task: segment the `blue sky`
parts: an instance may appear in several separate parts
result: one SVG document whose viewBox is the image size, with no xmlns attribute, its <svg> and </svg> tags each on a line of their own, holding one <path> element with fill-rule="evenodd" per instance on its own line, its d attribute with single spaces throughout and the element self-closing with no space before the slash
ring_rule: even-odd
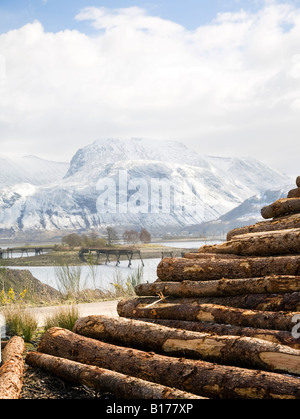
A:
<svg viewBox="0 0 300 419">
<path fill-rule="evenodd" d="M 89 1 L 83 0 L 0 0 L 0 30 L 2 33 L 12 29 L 16 29 L 36 19 L 42 23 L 46 31 L 52 31 L 54 32 L 66 29 L 78 29 L 88 33 L 91 31 L 90 26 L 77 22 L 74 18 L 81 9 L 87 6 L 114 8 L 124 8 L 132 6 L 138 6 L 146 9 L 151 14 L 179 23 L 188 29 L 194 29 L 201 25 L 209 23 L 215 18 L 218 13 L 231 12 L 235 12 L 241 9 L 247 10 L 255 12 L 266 2 L 263 0 L 160 0 L 155 1 L 139 0 L 93 0 Z M 277 3 L 299 4 L 300 0 L 283 0 Z"/>
<path fill-rule="evenodd" d="M 300 0 L 92 0 L 0 0 L 0 132 L 1 154 L 14 155 L 35 154 L 45 158 L 68 161 L 78 149 L 98 139 L 113 137 L 125 138 L 136 137 L 182 141 L 203 154 L 226 156 L 244 156 L 256 158 L 277 169 L 299 176 L 300 88 Z"/>
</svg>

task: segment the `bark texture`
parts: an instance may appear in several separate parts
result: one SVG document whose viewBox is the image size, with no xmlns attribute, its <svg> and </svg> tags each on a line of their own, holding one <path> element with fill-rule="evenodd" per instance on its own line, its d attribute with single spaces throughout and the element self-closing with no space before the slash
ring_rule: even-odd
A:
<svg viewBox="0 0 300 419">
<path fill-rule="evenodd" d="M 262 217 L 266 219 L 279 217 L 300 212 L 300 198 L 284 198 L 278 200 L 271 204 L 261 209 L 261 213 Z"/>
<path fill-rule="evenodd" d="M 296 254 L 300 253 L 300 229 L 287 229 L 285 230 L 280 230 L 269 232 L 260 232 L 235 236 L 231 240 L 219 245 L 205 246 L 199 249 L 199 252 L 204 253 L 213 253 L 230 254 L 244 256 L 268 256 L 273 255 Z"/>
<path fill-rule="evenodd" d="M 215 364 L 204 361 L 175 358 L 142 351 L 131 348 L 126 348 L 117 346 L 81 336 L 61 328 L 52 328 L 45 333 L 40 343 L 38 351 L 47 354 L 72 360 L 78 362 L 105 368 L 170 387 L 175 387 L 181 390 L 202 396 L 212 398 L 245 399 L 274 399 L 278 398 L 293 399 L 300 399 L 300 378 L 269 372 Z"/>
<path fill-rule="evenodd" d="M 2 355 L 2 359 L 3 363 L 0 369 L 0 399 L 19 399 L 20 394 L 22 389 L 24 369 L 24 365 L 23 354 L 25 347 L 23 339 L 19 337 L 13 337 L 7 344 L 4 349 Z"/>
<path fill-rule="evenodd" d="M 178 330 L 163 326 L 141 322 L 137 320 L 114 318 L 103 316 L 87 316 L 79 319 L 75 324 L 74 332 L 87 337 L 135 348 L 154 351 L 160 353 L 173 356 L 182 356 L 230 365 L 239 365 L 245 367 L 252 367 L 269 371 L 277 371 L 300 375 L 300 351 L 295 349 L 254 338 L 230 336 L 220 336 L 203 333 Z"/>
<path fill-rule="evenodd" d="M 184 302 L 180 299 L 174 299 L 165 303 L 161 303 L 159 299 L 153 299 L 152 305 L 142 299 L 144 298 L 138 298 L 120 301 L 117 307 L 118 313 L 120 317 L 131 318 L 148 318 L 171 319 L 229 324 L 246 327 L 254 327 L 262 329 L 270 329 L 290 331 L 295 326 L 293 319 L 295 315 L 300 315 L 300 312 L 264 312 L 230 307 L 211 304 L 199 304 L 193 299 L 189 302 Z"/>
<path fill-rule="evenodd" d="M 26 363 L 31 366 L 40 368 L 51 373 L 64 380 L 88 386 L 98 391 L 112 393 L 118 398 L 125 399 L 202 399 L 202 397 L 176 389 L 153 383 L 137 378 L 132 377 L 112 371 L 94 366 L 92 366 L 37 352 L 29 352 L 26 356 Z"/>
<path fill-rule="evenodd" d="M 299 198 L 300 196 L 300 187 L 299 187 L 295 189 L 293 189 L 290 191 L 289 192 L 287 196 L 287 198 Z"/>
<path fill-rule="evenodd" d="M 290 332 L 284 331 L 270 330 L 246 327 L 235 326 L 233 325 L 218 324 L 206 322 L 171 320 L 139 318 L 140 321 L 157 324 L 168 327 L 196 332 L 206 333 L 220 335 L 220 336 L 224 335 L 252 337 L 283 345 L 289 346 L 295 349 L 300 349 L 300 341 L 298 338 L 294 338 Z"/>
<path fill-rule="evenodd" d="M 224 278 L 237 279 L 263 277 L 273 275 L 283 275 L 300 276 L 300 256 L 291 256 L 261 257 L 226 259 L 197 259 L 175 258 L 166 258 L 161 261 L 157 268 L 157 274 L 159 279 L 166 282 L 171 281 L 175 281 L 192 280 L 196 281 L 203 280 L 215 280 Z"/>
<path fill-rule="evenodd" d="M 212 253 L 231 254 L 243 256 L 266 256 L 275 255 L 296 254 L 300 254 L 300 229 L 288 229 L 286 230 L 281 230 L 269 232 L 264 232 L 252 233 L 235 236 L 231 240 L 218 245 L 203 246 L 199 250 L 200 253 Z"/>
<path fill-rule="evenodd" d="M 238 235 L 250 233 L 254 233 L 266 231 L 272 231 L 290 229 L 296 228 L 300 228 L 300 214 L 291 214 L 293 215 L 284 216 L 270 220 L 257 223 L 253 225 L 237 228 L 232 230 L 227 233 L 227 241 L 230 241 L 233 237 Z"/>
<path fill-rule="evenodd" d="M 259 278 L 233 279 L 203 281 L 162 282 L 146 283 L 140 284 L 135 287 L 135 291 L 138 296 L 156 296 L 162 293 L 164 296 L 183 297 L 207 297 L 231 296 L 247 294 L 289 293 L 300 291 L 300 276 L 274 276 L 276 275 Z"/>
</svg>

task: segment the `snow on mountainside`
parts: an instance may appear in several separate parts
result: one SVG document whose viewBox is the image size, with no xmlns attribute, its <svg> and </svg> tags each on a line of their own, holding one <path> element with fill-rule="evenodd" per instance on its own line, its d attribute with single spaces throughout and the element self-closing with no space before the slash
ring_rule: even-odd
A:
<svg viewBox="0 0 300 419">
<path fill-rule="evenodd" d="M 72 159 L 69 169 L 64 171 L 62 166 L 56 178 L 50 169 L 46 178 L 53 181 L 43 185 L 31 182 L 25 187 L 20 186 L 0 189 L 0 228 L 7 229 L 13 227 L 15 231 L 38 230 L 71 230 L 99 228 L 108 225 L 124 228 L 133 227 L 138 228 L 142 226 L 154 232 L 193 225 L 217 219 L 232 210 L 249 197 L 275 187 L 284 187 L 292 182 L 290 178 L 253 159 L 225 158 L 199 155 L 193 150 L 178 142 L 170 141 L 151 141 L 143 139 L 133 139 L 127 140 L 109 139 L 104 141 L 97 141 L 79 150 Z M 28 167 L 28 177 L 36 178 L 41 167 L 38 163 L 31 174 Z"/>
<path fill-rule="evenodd" d="M 33 156 L 23 156 L 25 157 L 13 158 L 0 158 L 0 187 L 5 187 L 15 185 L 13 184 L 28 183 L 34 185 L 43 185 L 61 179 L 66 174 L 69 165 L 67 163 L 63 163 L 50 161 Z"/>
</svg>

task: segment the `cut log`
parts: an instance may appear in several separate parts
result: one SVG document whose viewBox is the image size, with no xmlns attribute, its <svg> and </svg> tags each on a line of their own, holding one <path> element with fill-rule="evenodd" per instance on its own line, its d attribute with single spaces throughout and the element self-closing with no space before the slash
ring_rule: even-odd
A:
<svg viewBox="0 0 300 419">
<path fill-rule="evenodd" d="M 284 372 L 300 376 L 300 351 L 295 349 L 254 338 L 230 336 L 220 336 L 203 333 L 178 330 L 163 326 L 141 322 L 137 320 L 114 318 L 103 316 L 89 316 L 78 319 L 74 328 L 74 332 L 87 337 L 113 343 L 144 350 L 151 350 L 159 353 L 178 357 L 182 356 L 230 365 L 249 367 L 277 372 Z"/>
<path fill-rule="evenodd" d="M 3 363 L 0 369 L 0 399 L 19 399 L 22 388 L 23 381 L 24 367 L 23 353 L 25 349 L 25 347 L 23 339 L 19 337 L 13 337 L 5 347 L 3 351 L 2 356 Z"/>
<path fill-rule="evenodd" d="M 213 304 L 254 310 L 267 311 L 300 311 L 300 292 L 292 292 L 294 293 L 274 294 L 247 294 L 234 296 L 212 297 L 176 297 L 180 298 L 182 303 L 187 303 L 191 302 L 191 298 L 196 304 Z M 168 296 L 161 296 L 167 303 L 174 297 Z M 149 295 L 149 300 L 148 304 L 152 304 L 153 300 Z M 162 284 L 165 282 L 155 282 L 158 284 Z M 146 299 L 144 303 L 147 303 Z"/>
<path fill-rule="evenodd" d="M 263 208 L 262 207 L 261 213 L 262 217 L 266 219 L 274 218 L 283 216 L 296 213 L 300 213 L 300 198 L 284 198 L 278 200 L 271 204 Z"/>
<path fill-rule="evenodd" d="M 264 312 L 223 306 L 211 304 L 197 304 L 194 298 L 189 301 L 183 303 L 181 299 L 174 299 L 170 300 L 166 303 L 161 303 L 159 299 L 153 298 L 151 305 L 148 298 L 146 304 L 143 298 L 133 298 L 131 299 L 123 300 L 118 303 L 117 310 L 120 317 L 131 318 L 147 318 L 170 319 L 207 322 L 229 324 L 246 327 L 253 327 L 263 329 L 269 329 L 291 331 L 294 326 L 293 317 L 300 314 L 299 312 Z"/>
<path fill-rule="evenodd" d="M 299 188 L 300 186 L 300 176 L 298 176 L 296 180 L 296 184 Z"/>
<path fill-rule="evenodd" d="M 2 357 L 2 363 L 8 362 L 11 359 L 16 355 L 20 355 L 22 356 L 25 350 L 25 345 L 24 341 L 21 337 L 17 336 L 14 336 L 7 342 L 4 349 L 3 348 Z"/>
<path fill-rule="evenodd" d="M 266 221 L 260 222 L 253 225 L 237 228 L 232 230 L 227 233 L 227 241 L 229 241 L 235 236 L 243 234 L 254 233 L 266 231 L 272 231 L 290 229 L 296 228 L 300 228 L 300 214 L 293 214 L 291 215 L 285 216 Z"/>
<path fill-rule="evenodd" d="M 288 229 L 286 230 L 280 230 L 269 232 L 261 232 L 234 236 L 231 240 L 219 245 L 212 245 L 204 246 L 199 249 L 199 253 L 212 253 L 231 254 L 243 256 L 268 256 L 273 255 L 296 254 L 300 254 L 300 229 Z"/>
<path fill-rule="evenodd" d="M 94 366 L 83 364 L 69 360 L 37 352 L 29 352 L 26 356 L 26 363 L 32 367 L 39 368 L 51 373 L 60 378 L 67 381 L 87 386 L 101 392 L 107 392 L 113 394 L 115 397 L 123 399 L 202 399 L 202 397 L 176 389 L 145 381 L 141 379 L 128 376 L 112 371 Z"/>
<path fill-rule="evenodd" d="M 278 256 L 276 257 L 261 257 L 230 259 L 217 259 L 219 260 L 207 259 L 164 258 L 158 265 L 157 270 L 157 275 L 160 280 L 165 282 L 172 281 L 176 282 L 186 280 L 215 280 L 225 278 L 237 279 L 263 277 L 273 275 L 283 275 L 300 276 L 300 256 Z"/>
<path fill-rule="evenodd" d="M 300 291 L 300 276 L 267 276 L 269 277 L 256 278 L 232 279 L 205 281 L 164 282 L 144 283 L 140 284 L 135 287 L 135 291 L 138 296 L 155 296 L 162 294 L 165 296 L 182 297 L 229 296 L 249 294 L 285 293 Z"/>
<path fill-rule="evenodd" d="M 230 254 L 204 253 L 199 253 L 198 251 L 194 253 L 188 253 L 184 254 L 184 258 L 189 259 L 197 259 L 216 260 L 237 259 L 239 258 L 239 256 Z"/>
<path fill-rule="evenodd" d="M 300 349 L 300 339 L 293 337 L 291 333 L 286 331 L 269 330 L 246 327 L 241 327 L 232 325 L 218 324 L 206 322 L 188 321 L 155 319 L 139 318 L 138 320 L 143 322 L 152 323 L 172 328 L 204 333 L 220 335 L 225 335 L 250 337 L 260 339 L 279 344 L 291 347 L 295 349 Z"/>
<path fill-rule="evenodd" d="M 300 187 L 298 187 L 298 188 L 290 190 L 288 193 L 287 198 L 299 198 L 300 196 Z"/>
<path fill-rule="evenodd" d="M 91 365 L 94 365 L 153 382 L 210 398 L 245 399 L 275 399 L 279 398 L 294 399 L 300 399 L 300 378 L 277 373 L 219 365 L 199 360 L 182 359 L 142 351 L 131 348 L 125 348 L 102 342 L 73 333 L 64 329 L 52 328 L 45 333 L 40 343 L 38 351 L 52 355 Z"/>
</svg>

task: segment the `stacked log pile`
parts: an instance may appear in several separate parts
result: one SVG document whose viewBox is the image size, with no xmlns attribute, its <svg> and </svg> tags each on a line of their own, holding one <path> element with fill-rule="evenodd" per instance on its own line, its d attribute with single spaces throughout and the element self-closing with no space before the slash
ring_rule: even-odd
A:
<svg viewBox="0 0 300 419">
<path fill-rule="evenodd" d="M 262 214 L 268 221 L 228 232 L 227 242 L 219 245 L 201 247 L 197 253 L 186 254 L 183 258 L 165 258 L 157 267 L 157 282 L 137 285 L 135 289 L 137 296 L 118 302 L 119 319 L 102 316 L 91 316 L 79 319 L 72 332 L 57 328 L 49 329 L 44 336 L 37 351 L 28 354 L 26 360 L 29 364 L 42 367 L 59 375 L 63 378 L 74 379 L 85 384 L 112 391 L 123 398 L 130 397 L 188 398 L 267 399 L 277 398 L 300 399 L 300 341 L 297 324 L 300 319 L 300 176 L 297 180 L 297 190 L 290 191 L 288 197 L 262 209 Z"/>
<path fill-rule="evenodd" d="M 140 284 L 135 288 L 137 297 L 121 301 L 118 306 L 118 313 L 120 317 L 167 328 L 187 333 L 186 338 L 173 337 L 162 343 L 157 337 L 155 341 L 160 344 L 160 352 L 181 356 L 197 357 L 206 362 L 214 362 L 214 368 L 221 366 L 229 369 L 234 367 L 251 369 L 258 372 L 267 371 L 275 378 L 283 382 L 292 377 L 287 377 L 286 373 L 293 374 L 296 381 L 300 385 L 300 374 L 291 369 L 292 365 L 299 367 L 300 340 L 297 325 L 300 320 L 300 176 L 296 181 L 297 189 L 290 191 L 287 198 L 279 200 L 261 210 L 262 217 L 269 220 L 228 232 L 226 243 L 201 247 L 197 253 L 186 254 L 183 258 L 167 258 L 161 261 L 157 269 L 158 280 L 151 284 Z M 242 372 L 236 382 L 239 394 L 243 394 L 244 399 L 251 396 L 245 391 Z M 250 393 L 256 397 L 270 397 L 270 393 L 264 388 L 262 394 L 253 383 Z M 225 397 L 222 389 L 218 386 L 218 397 Z M 217 397 L 217 395 L 205 393 L 209 397 Z M 271 345 L 267 351 L 263 344 Z M 285 397 L 292 396 L 286 392 Z M 294 355 L 289 350 L 295 350 Z M 235 393 L 229 397 L 236 397 Z M 249 347 L 244 346 L 245 341 Z"/>
</svg>

